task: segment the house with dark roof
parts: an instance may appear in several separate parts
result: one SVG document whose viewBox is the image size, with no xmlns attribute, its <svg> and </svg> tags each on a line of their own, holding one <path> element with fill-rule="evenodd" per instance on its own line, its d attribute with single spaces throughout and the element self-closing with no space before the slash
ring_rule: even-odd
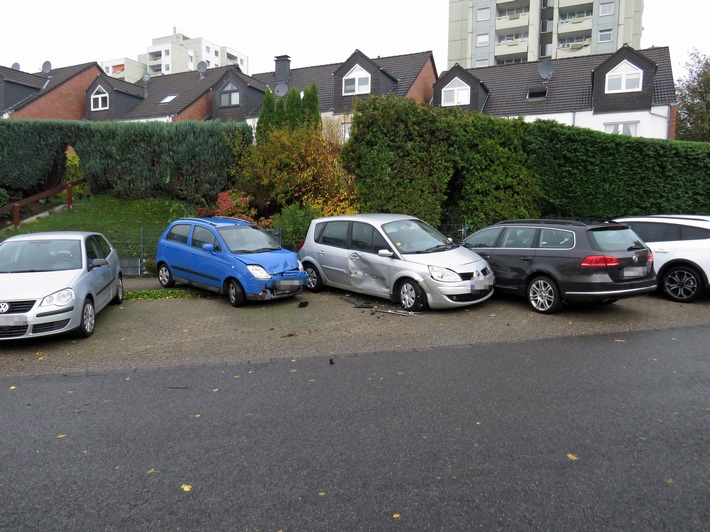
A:
<svg viewBox="0 0 710 532">
<path fill-rule="evenodd" d="M 522 117 L 527 121 L 550 119 L 569 125 L 613 133 L 652 138 L 675 139 L 677 104 L 669 48 L 663 47 L 638 50 L 625 46 L 613 53 L 471 69 L 464 69 L 458 65 L 441 74 L 433 89 L 433 106 L 455 106 L 495 116 L 510 118 Z"/>
<path fill-rule="evenodd" d="M 39 73 L 32 74 L 0 66 L 0 116 L 6 118 L 79 120 L 84 118 L 85 92 L 93 80 L 104 71 L 94 62 L 79 65 L 54 69 L 48 68 Z"/>
<path fill-rule="evenodd" d="M 344 139 L 348 137 L 351 116 L 355 101 L 373 95 L 388 95 L 410 98 L 419 103 L 431 103 L 433 83 L 438 79 L 432 51 L 385 57 L 370 58 L 356 49 L 344 62 L 303 68 L 292 69 L 290 56 L 284 55 L 275 57 L 275 71 L 247 76 L 236 65 L 150 77 L 131 83 L 106 75 L 96 63 L 53 70 L 47 74 L 27 74 L 0 66 L 0 76 L 10 70 L 14 81 L 1 95 L 9 103 L 6 118 L 64 118 L 68 119 L 132 121 L 232 120 L 256 126 L 266 90 L 270 90 L 277 96 L 285 97 L 292 87 L 301 92 L 315 83 L 318 89 L 319 105 L 323 122 L 334 124 Z M 75 92 L 58 91 L 56 95 L 65 94 L 61 102 L 72 111 L 64 115 L 56 112 L 45 113 L 46 95 L 62 85 L 60 81 Z"/>
</svg>

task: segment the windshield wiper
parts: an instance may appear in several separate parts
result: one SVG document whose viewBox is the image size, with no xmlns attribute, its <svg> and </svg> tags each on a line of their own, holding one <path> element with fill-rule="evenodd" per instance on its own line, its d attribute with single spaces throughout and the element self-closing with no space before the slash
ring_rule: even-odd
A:
<svg viewBox="0 0 710 532">
<path fill-rule="evenodd" d="M 459 245 L 450 243 L 448 244 L 441 244 L 427 249 L 425 250 L 415 252 L 418 253 L 430 253 L 442 251 L 446 251 L 451 249 L 455 249 Z"/>
</svg>

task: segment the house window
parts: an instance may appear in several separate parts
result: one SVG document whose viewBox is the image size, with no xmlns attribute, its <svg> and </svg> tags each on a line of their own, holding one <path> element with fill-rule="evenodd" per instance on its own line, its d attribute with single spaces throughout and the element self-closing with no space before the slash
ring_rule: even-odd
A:
<svg viewBox="0 0 710 532">
<path fill-rule="evenodd" d="M 343 123 L 342 126 L 342 136 L 343 142 L 348 140 L 350 138 L 351 132 L 351 128 L 352 124 L 350 123 Z"/>
<path fill-rule="evenodd" d="M 637 92 L 642 90 L 643 71 L 627 61 L 623 61 L 613 69 L 606 75 L 605 93 Z"/>
<path fill-rule="evenodd" d="M 477 20 L 480 21 L 486 21 L 490 19 L 490 8 L 488 7 L 484 7 L 486 8 L 482 8 L 478 9 L 477 14 Z"/>
<path fill-rule="evenodd" d="M 357 64 L 343 79 L 343 95 L 368 94 L 370 93 L 370 84 L 371 78 L 370 74 Z"/>
<path fill-rule="evenodd" d="M 486 59 L 476 59 L 475 63 L 475 67 L 478 68 L 482 67 L 486 67 L 489 65 L 489 61 L 486 57 Z"/>
<path fill-rule="evenodd" d="M 170 50 L 168 49 L 164 51 L 164 56 L 166 56 L 166 57 L 170 55 Z"/>
<path fill-rule="evenodd" d="M 98 86 L 93 93 L 91 97 L 91 110 L 94 111 L 105 110 L 109 108 L 109 97 L 107 92 L 100 86 Z"/>
<path fill-rule="evenodd" d="M 214 52 L 214 56 L 217 57 L 219 57 L 219 53 L 216 49 Z"/>
<path fill-rule="evenodd" d="M 208 55 L 211 51 L 211 48 L 208 46 L 206 46 L 206 52 Z"/>
<path fill-rule="evenodd" d="M 170 70 L 170 66 L 169 64 L 165 64 L 163 67 L 163 71 L 165 72 L 169 72 Z"/>
<path fill-rule="evenodd" d="M 442 89 L 442 106 L 470 105 L 470 87 L 457 77 L 448 84 Z"/>
<path fill-rule="evenodd" d="M 524 42 L 528 40 L 528 36 L 529 36 L 528 32 L 519 32 L 515 33 L 500 35 L 498 37 L 498 44 L 504 44 L 508 43 L 509 44 L 520 41 Z"/>
<path fill-rule="evenodd" d="M 476 45 L 479 47 L 484 46 L 488 46 L 489 44 L 489 34 L 481 34 L 477 36 L 477 41 Z"/>
<path fill-rule="evenodd" d="M 173 101 L 178 95 L 177 93 L 172 93 L 163 98 L 159 103 L 163 104 L 164 103 L 169 103 Z"/>
<path fill-rule="evenodd" d="M 600 8 L 599 15 L 601 16 L 605 16 L 612 15 L 614 12 L 614 3 L 612 2 L 604 2 L 600 4 Z"/>
<path fill-rule="evenodd" d="M 611 28 L 606 30 L 599 30 L 598 38 L 598 42 L 601 43 L 611 42 L 612 40 L 612 32 Z"/>
<path fill-rule="evenodd" d="M 220 93 L 220 107 L 238 106 L 240 103 L 240 92 L 238 88 L 234 83 L 230 81 L 222 90 Z"/>
<path fill-rule="evenodd" d="M 622 122 L 618 123 L 604 123 L 604 130 L 606 133 L 627 135 L 635 137 L 639 136 L 638 135 L 638 122 Z"/>
</svg>

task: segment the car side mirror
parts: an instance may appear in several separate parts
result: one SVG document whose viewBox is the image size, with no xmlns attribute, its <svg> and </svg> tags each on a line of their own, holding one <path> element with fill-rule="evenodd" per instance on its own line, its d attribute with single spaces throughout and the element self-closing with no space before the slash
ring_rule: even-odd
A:
<svg viewBox="0 0 710 532">
<path fill-rule="evenodd" d="M 393 252 L 387 249 L 381 249 L 376 253 L 381 257 L 388 257 L 390 258 L 394 256 Z"/>
<path fill-rule="evenodd" d="M 90 259 L 89 262 L 89 268 L 90 270 L 97 267 L 106 266 L 108 265 L 108 261 L 105 259 L 98 258 L 96 259 Z"/>
<path fill-rule="evenodd" d="M 208 252 L 213 253 L 214 253 L 215 249 L 213 244 L 207 243 L 206 243 L 202 245 L 202 249 Z"/>
</svg>

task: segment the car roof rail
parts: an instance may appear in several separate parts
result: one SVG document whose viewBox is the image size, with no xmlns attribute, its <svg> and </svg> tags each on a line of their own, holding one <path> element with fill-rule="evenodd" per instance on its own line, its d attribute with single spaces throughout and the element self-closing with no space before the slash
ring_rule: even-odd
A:
<svg viewBox="0 0 710 532">
<path fill-rule="evenodd" d="M 560 225 L 565 224 L 579 226 L 589 225 L 578 219 L 564 218 L 557 218 L 553 219 L 523 219 L 507 220 L 499 222 L 500 225 L 532 224 L 541 225 Z"/>
</svg>

